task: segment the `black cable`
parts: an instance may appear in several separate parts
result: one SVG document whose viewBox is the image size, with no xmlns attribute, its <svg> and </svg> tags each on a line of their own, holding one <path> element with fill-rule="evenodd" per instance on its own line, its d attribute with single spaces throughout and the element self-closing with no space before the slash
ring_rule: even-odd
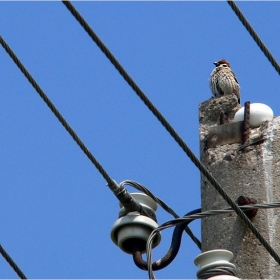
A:
<svg viewBox="0 0 280 280">
<path fill-rule="evenodd" d="M 280 75 L 280 66 L 259 37 L 245 17 L 242 13 L 241 11 L 235 3 L 234 1 L 230 0 L 227 1 L 227 2 L 235 13 L 246 29 L 257 44 L 261 50 L 267 58 L 279 75 Z"/>
<path fill-rule="evenodd" d="M 257 229 L 248 218 L 229 196 L 222 187 L 188 147 L 187 145 L 164 117 L 132 79 L 120 64 L 109 50 L 99 38 L 71 3 L 70 1 L 62 1 L 67 8 L 81 25 L 101 50 L 111 62 L 135 92 L 170 134 L 183 150 L 195 165 L 205 177 L 215 188 L 224 199 L 228 203 L 265 248 L 274 259 L 280 264 L 280 258 L 273 248 L 269 244 L 260 233 Z"/>
<path fill-rule="evenodd" d="M 127 210 L 132 212 L 136 211 L 144 215 L 149 216 L 149 215 L 138 202 L 133 199 L 133 198 L 127 190 L 120 186 L 113 180 L 111 178 L 102 166 L 98 161 L 87 148 L 85 145 L 75 132 L 70 126 L 54 105 L 40 87 L 31 75 L 23 65 L 2 37 L 0 35 L 0 42 L 3 47 L 15 63 L 37 92 L 54 114 L 62 125 L 68 132 L 81 149 L 89 159 L 94 165 L 106 181 L 108 186 L 118 199 L 124 206 Z"/>
<path fill-rule="evenodd" d="M 9 255 L 0 244 L 0 252 L 1 254 L 8 263 L 16 273 L 21 279 L 27 279 L 27 278 L 21 270 Z"/>
<path fill-rule="evenodd" d="M 5 41 L 2 37 L 1 35 L 0 37 L 0 42 L 3 47 L 21 71 L 23 74 L 28 80 L 33 87 L 44 101 L 57 118 L 59 121 L 67 131 L 89 159 L 95 166 L 106 181 L 111 186 L 115 184 L 114 182 L 103 168 L 99 162 L 97 160 L 91 153 L 75 132 L 70 126 L 64 118 L 59 112 L 54 105 L 47 96 L 34 79 L 31 75 L 23 65 L 18 58 Z"/>
<path fill-rule="evenodd" d="M 163 258 L 162 258 L 157 261 L 152 263 L 152 270 L 159 270 L 164 268 L 167 266 L 174 260 L 178 253 L 180 248 L 181 242 L 182 234 L 185 228 L 189 223 L 193 221 L 194 220 L 189 220 L 176 226 L 173 232 L 171 245 L 168 251 Z M 133 260 L 137 267 L 143 270 L 148 270 L 148 264 L 147 262 L 143 260 L 141 251 L 143 251 L 142 245 L 138 243 L 133 245 Z M 200 213 L 202 209 L 196 209 L 186 214 L 184 217 L 194 214 Z"/>
</svg>

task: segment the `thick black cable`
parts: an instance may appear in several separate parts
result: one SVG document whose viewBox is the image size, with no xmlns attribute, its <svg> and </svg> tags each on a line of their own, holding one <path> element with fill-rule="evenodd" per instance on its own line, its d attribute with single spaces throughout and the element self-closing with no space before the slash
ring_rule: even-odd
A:
<svg viewBox="0 0 280 280">
<path fill-rule="evenodd" d="M 0 42 L 3 47 L 8 54 L 12 59 L 27 79 L 43 100 L 54 114 L 63 126 L 82 150 L 89 159 L 95 166 L 103 177 L 107 182 L 109 186 L 113 186 L 115 183 L 110 177 L 101 165 L 88 149 L 75 132 L 70 126 L 64 118 L 59 112 L 54 105 L 47 96 L 34 79 L 28 71 L 23 65 L 15 54 L 2 37 L 0 35 Z"/>
<path fill-rule="evenodd" d="M 124 206 L 128 211 L 137 211 L 142 214 L 149 216 L 138 202 L 134 200 L 131 196 L 129 192 L 122 187 L 119 187 L 117 183 L 113 180 L 111 178 L 102 166 L 98 161 L 87 148 L 85 145 L 75 132 L 70 126 L 54 105 L 40 87 L 31 75 L 23 65 L 2 37 L 0 35 L 0 42 L 3 47 L 12 59 L 40 96 L 57 118 L 59 121 L 68 132 L 77 144 L 93 164 L 106 181 L 108 186 L 118 199 Z"/>
<path fill-rule="evenodd" d="M 267 58 L 279 75 L 280 75 L 280 66 L 272 55 L 268 49 L 259 37 L 245 17 L 234 1 L 230 0 L 227 1 L 227 2 L 235 13 L 246 29 L 257 44 L 261 50 Z"/>
<path fill-rule="evenodd" d="M 264 238 L 257 229 L 248 218 L 229 196 L 222 187 L 188 147 L 187 145 L 164 117 L 132 79 L 120 64 L 109 50 L 99 38 L 71 3 L 70 1 L 62 1 L 67 8 L 81 25 L 92 39 L 115 67 L 140 98 L 170 134 L 200 171 L 208 180 L 215 188 L 224 199 L 232 208 L 243 221 L 256 237 L 278 264 L 280 264 L 280 258 L 276 252 Z"/>
<path fill-rule="evenodd" d="M 13 260 L 9 255 L 0 244 L 0 252 L 3 257 L 8 263 L 19 277 L 22 279 L 27 279 L 27 277 L 25 275 Z"/>
<path fill-rule="evenodd" d="M 164 268 L 170 264 L 174 260 L 178 253 L 180 248 L 182 236 L 182 234 L 185 228 L 189 223 L 194 221 L 190 219 L 185 222 L 180 224 L 176 226 L 173 232 L 171 244 L 169 249 L 165 256 L 149 265 L 153 266 L 152 267 L 152 270 L 160 270 Z M 135 242 L 137 243 L 133 245 L 133 260 L 137 267 L 143 270 L 148 270 L 148 262 L 143 260 L 141 251 L 143 251 L 143 249 L 139 243 L 140 242 Z M 194 214 L 200 213 L 202 209 L 196 209 L 186 214 L 184 217 Z"/>
</svg>

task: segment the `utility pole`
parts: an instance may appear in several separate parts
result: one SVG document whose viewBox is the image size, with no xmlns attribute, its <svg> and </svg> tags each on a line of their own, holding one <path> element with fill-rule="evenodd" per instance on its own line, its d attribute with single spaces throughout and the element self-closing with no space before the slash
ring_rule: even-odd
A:
<svg viewBox="0 0 280 280">
<path fill-rule="evenodd" d="M 248 141 L 249 145 L 242 148 L 242 123 L 232 123 L 235 114 L 240 107 L 234 94 L 217 98 L 212 98 L 200 104 L 199 110 L 200 116 L 200 143 L 201 161 L 208 169 L 234 201 L 240 196 L 243 196 L 256 199 L 258 203 L 270 203 L 280 201 L 280 117 L 276 117 L 271 121 L 266 121 L 259 127 L 250 130 Z M 231 213 L 202 218 L 202 252 L 217 249 L 225 249 L 230 251 L 234 254 L 233 262 L 236 266 L 237 276 L 242 279 L 280 279 L 280 267 L 235 213 Z M 278 207 L 269 209 L 259 209 L 256 216 L 251 220 L 276 252 L 280 253 L 280 211 Z M 202 211 L 228 208 L 229 206 L 210 183 L 202 176 L 201 181 Z M 226 113 L 229 124 L 220 125 L 221 112 Z"/>
</svg>

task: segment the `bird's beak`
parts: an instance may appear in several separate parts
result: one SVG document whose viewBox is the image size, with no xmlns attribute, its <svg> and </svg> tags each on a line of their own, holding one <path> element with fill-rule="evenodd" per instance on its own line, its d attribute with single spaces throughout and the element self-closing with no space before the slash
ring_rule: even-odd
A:
<svg viewBox="0 0 280 280">
<path fill-rule="evenodd" d="M 218 66 L 218 62 L 216 62 L 212 63 L 216 66 Z"/>
</svg>

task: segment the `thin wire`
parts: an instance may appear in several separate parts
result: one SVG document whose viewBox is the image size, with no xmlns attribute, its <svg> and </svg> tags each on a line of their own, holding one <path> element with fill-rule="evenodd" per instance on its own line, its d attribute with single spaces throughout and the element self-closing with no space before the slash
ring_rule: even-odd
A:
<svg viewBox="0 0 280 280">
<path fill-rule="evenodd" d="M 134 181 L 128 180 L 126 180 L 118 184 L 120 187 L 125 185 L 129 185 L 141 191 L 150 197 L 158 204 L 167 212 L 173 216 L 173 217 L 177 218 L 181 217 L 174 212 L 174 210 L 169 207 L 165 202 L 158 198 L 150 191 L 144 186 Z M 201 249 L 201 243 L 199 239 L 194 235 L 188 226 L 185 229 L 186 232 L 197 246 L 198 246 L 199 249 Z"/>
<path fill-rule="evenodd" d="M 176 226 L 185 222 L 212 216 L 216 215 L 232 213 L 234 210 L 230 208 L 225 208 L 227 209 L 217 210 L 211 210 L 187 216 L 173 220 L 164 223 L 160 226 L 152 231 L 147 241 L 146 249 L 149 279 L 155 279 L 155 276 L 152 269 L 152 262 L 153 264 L 152 255 L 152 246 L 153 240 L 159 232 L 168 228 Z M 253 204 L 251 205 L 240 206 L 240 210 L 241 209 L 244 211 L 252 209 L 258 209 L 279 208 L 280 206 L 280 202 L 276 203 Z"/>
<path fill-rule="evenodd" d="M 221 186 L 207 169 L 199 160 L 190 149 L 187 145 L 169 123 L 143 92 L 132 79 L 120 64 L 109 50 L 104 44 L 98 37 L 88 24 L 71 3 L 70 1 L 62 1 L 67 8 L 81 25 L 92 39 L 115 67 L 140 98 L 170 134 L 183 150 L 195 165 L 205 177 L 214 187 L 224 199 L 232 208 L 243 221 L 256 237 L 273 258 L 275 259 L 278 264 L 280 264 L 280 258 L 273 248 L 268 243 L 249 219 L 235 203 L 229 196 Z"/>
<path fill-rule="evenodd" d="M 16 55 L 0 35 L 0 42 L 3 47 L 8 54 L 12 59 L 17 66 L 30 83 L 40 96 L 47 105 L 57 118 L 59 121 L 68 132 L 84 153 L 95 166 L 103 177 L 108 183 L 109 187 L 115 185 L 115 183 L 110 177 L 101 165 L 88 149 L 72 128 L 70 126 L 64 118 L 59 112 L 55 106 L 50 100 L 34 79 L 28 71 L 20 61 Z"/>
<path fill-rule="evenodd" d="M 257 44 L 261 50 L 267 58 L 279 75 L 280 75 L 280 67 L 279 65 L 273 56 L 265 45 L 254 30 L 241 11 L 235 3 L 234 1 L 230 0 L 227 1 L 227 2 L 235 13 L 246 29 Z"/>
<path fill-rule="evenodd" d="M 25 275 L 13 260 L 9 255 L 0 244 L 0 252 L 1 254 L 8 263 L 19 277 L 22 279 L 27 279 L 27 277 Z"/>
<path fill-rule="evenodd" d="M 162 227 L 164 229 L 178 225 L 185 222 L 186 221 L 203 218 L 222 214 L 226 214 L 234 212 L 235 211 L 231 208 L 224 208 L 226 209 L 218 210 L 210 210 L 195 214 L 178 218 L 177 219 L 166 222 L 154 230 L 154 231 L 161 230 Z M 243 211 L 254 209 L 265 209 L 276 208 L 280 208 L 280 202 L 276 202 L 277 203 L 252 204 L 248 205 L 240 206 L 240 209 Z"/>
</svg>

